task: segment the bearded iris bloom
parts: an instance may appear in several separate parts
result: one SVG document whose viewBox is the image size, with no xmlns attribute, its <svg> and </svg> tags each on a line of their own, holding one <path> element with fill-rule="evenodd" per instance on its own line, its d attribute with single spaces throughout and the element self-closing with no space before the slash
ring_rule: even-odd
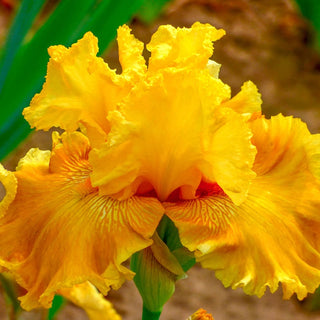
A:
<svg viewBox="0 0 320 320">
<path fill-rule="evenodd" d="M 320 284 L 320 181 L 320 137 L 309 132 L 305 124 L 298 119 L 278 115 L 267 120 L 261 113 L 261 98 L 255 85 L 248 80 L 239 93 L 231 97 L 230 87 L 218 78 L 220 65 L 209 59 L 213 52 L 212 42 L 222 37 L 225 33 L 207 24 L 195 23 L 190 29 L 161 26 L 146 47 L 151 53 L 148 66 L 142 56 L 143 44 L 132 36 L 127 26 L 118 29 L 119 55 L 122 71 L 119 75 L 98 57 L 97 40 L 90 32 L 70 48 L 56 46 L 49 48 L 50 59 L 46 81 L 40 94 L 36 95 L 24 113 L 26 120 L 37 129 L 61 128 L 66 131 L 61 135 L 54 133 L 52 151 L 30 150 L 13 173 L 1 168 L 0 176 L 7 193 L 0 205 L 0 266 L 12 272 L 18 281 L 29 292 L 21 299 L 23 308 L 49 307 L 54 294 L 58 291 L 89 280 L 105 295 L 110 287 L 118 288 L 135 274 L 121 264 L 133 254 L 150 246 L 159 221 L 165 215 L 173 221 L 179 232 L 181 243 L 192 252 L 203 267 L 213 269 L 225 286 L 242 287 L 246 293 L 262 296 L 267 286 L 273 293 L 281 281 L 285 299 L 296 293 L 300 300 Z"/>
<path fill-rule="evenodd" d="M 209 314 L 203 309 L 199 309 L 199 310 L 189 317 L 187 320 L 214 320 L 212 316 Z"/>
</svg>

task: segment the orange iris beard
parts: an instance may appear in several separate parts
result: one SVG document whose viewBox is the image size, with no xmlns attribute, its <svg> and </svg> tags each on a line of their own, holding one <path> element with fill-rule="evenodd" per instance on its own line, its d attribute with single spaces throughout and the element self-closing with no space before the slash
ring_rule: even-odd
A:
<svg viewBox="0 0 320 320">
<path fill-rule="evenodd" d="M 242 287 L 246 293 L 261 296 L 268 285 L 273 292 L 281 281 L 283 285 L 284 297 L 288 298 L 295 292 L 300 300 L 320 284 L 320 220 L 318 212 L 320 205 L 319 163 L 320 135 L 312 135 L 300 120 L 280 115 L 267 119 L 260 115 L 261 98 L 254 84 L 248 80 L 237 95 L 231 98 L 230 88 L 218 78 L 220 65 L 209 59 L 213 52 L 212 42 L 222 37 L 225 33 L 207 24 L 195 23 L 190 29 L 161 26 L 147 47 L 151 53 L 148 68 L 142 56 L 143 44 L 132 36 L 128 27 L 120 27 L 118 33 L 119 55 L 123 73 L 118 74 L 97 57 L 97 40 L 90 32 L 69 49 L 62 46 L 51 47 L 47 78 L 42 90 L 24 111 L 24 116 L 33 128 L 46 130 L 55 126 L 67 131 L 60 137 L 55 133 L 52 152 L 33 149 L 21 160 L 16 172 L 12 173 L 1 168 L 0 176 L 7 193 L 0 205 L 0 265 L 11 271 L 28 292 L 22 299 L 24 308 L 49 307 L 55 291 L 89 281 L 105 294 L 110 286 L 117 288 L 134 274 L 121 265 L 134 253 L 153 244 L 151 239 L 164 213 L 176 224 L 183 245 L 194 253 L 203 266 L 214 270 L 225 286 Z"/>
</svg>

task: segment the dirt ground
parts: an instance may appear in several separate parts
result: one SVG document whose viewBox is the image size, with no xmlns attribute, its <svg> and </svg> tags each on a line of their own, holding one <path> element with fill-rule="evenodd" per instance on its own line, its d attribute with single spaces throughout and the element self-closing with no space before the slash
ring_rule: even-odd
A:
<svg viewBox="0 0 320 320">
<path fill-rule="evenodd" d="M 133 33 L 144 42 L 148 42 L 151 35 L 160 24 L 171 24 L 175 26 L 191 26 L 195 21 L 206 22 L 226 30 L 227 35 L 215 44 L 214 60 L 222 64 L 221 73 L 222 80 L 231 86 L 234 94 L 238 92 L 243 82 L 251 80 L 256 84 L 262 94 L 264 113 L 268 115 L 281 113 L 300 117 L 306 122 L 313 133 L 320 131 L 319 109 L 320 105 L 320 56 L 312 46 L 313 35 L 311 26 L 302 18 L 291 0 L 262 0 L 258 1 L 242 0 L 177 0 L 170 3 L 156 22 L 148 26 L 136 19 L 132 23 Z M 176 293 L 165 307 L 162 316 L 162 320 L 184 320 L 192 313 L 201 307 L 211 312 L 216 320 L 310 320 L 320 320 L 320 312 L 309 313 L 305 310 L 304 305 L 293 299 L 284 302 L 281 297 L 281 288 L 274 294 L 267 293 L 260 299 L 246 295 L 240 290 L 225 289 L 219 281 L 214 277 L 214 273 L 196 266 L 190 270 L 188 278 L 177 283 Z M 141 313 L 141 301 L 133 282 L 127 282 L 120 290 L 111 292 L 108 297 L 125 320 L 139 320 Z M 49 134 L 36 132 L 3 162 L 8 169 L 14 169 L 18 159 L 31 147 L 40 145 L 41 148 L 50 148 Z M 87 319 L 83 311 L 70 304 L 58 316 L 58 320 L 74 319 L 81 320 Z M 104 57 L 113 67 L 118 68 L 115 43 Z M 21 319 L 41 320 L 41 312 L 24 313 Z M 6 320 L 2 299 L 0 297 L 0 320 Z"/>
</svg>

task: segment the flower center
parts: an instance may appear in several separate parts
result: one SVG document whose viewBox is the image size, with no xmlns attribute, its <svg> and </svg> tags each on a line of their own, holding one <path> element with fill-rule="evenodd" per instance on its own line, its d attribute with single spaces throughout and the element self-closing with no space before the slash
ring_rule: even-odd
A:
<svg viewBox="0 0 320 320">
<path fill-rule="evenodd" d="M 197 189 L 195 194 L 196 198 L 201 198 L 210 196 L 219 195 L 226 196 L 226 195 L 222 188 L 215 182 L 206 182 L 202 180 Z M 181 188 L 182 187 L 179 187 L 172 192 L 165 201 L 166 202 L 170 202 L 174 203 L 186 200 L 191 200 L 189 199 L 184 199 L 182 195 Z M 140 196 L 149 197 L 153 197 L 157 198 L 157 194 L 154 188 L 152 188 L 150 183 L 149 188 L 145 185 L 141 188 L 139 188 L 136 194 L 136 195 Z"/>
</svg>

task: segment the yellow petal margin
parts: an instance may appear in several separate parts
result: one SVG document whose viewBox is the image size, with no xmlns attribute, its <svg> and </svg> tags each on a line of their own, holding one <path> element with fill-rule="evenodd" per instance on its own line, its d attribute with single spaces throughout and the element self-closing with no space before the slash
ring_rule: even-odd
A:
<svg viewBox="0 0 320 320">
<path fill-rule="evenodd" d="M 73 286 L 72 288 L 64 289 L 60 289 L 59 293 L 78 306 L 85 310 L 90 320 L 121 320 L 120 316 L 115 310 L 110 302 L 104 298 L 102 294 L 98 292 L 96 288 L 88 282 L 85 283 Z"/>
<path fill-rule="evenodd" d="M 310 168 L 310 140 L 314 138 L 300 120 L 279 115 L 269 120 L 262 118 L 252 121 L 253 136 L 252 140 L 258 151 L 254 167 L 258 177 L 253 180 L 246 200 L 239 206 L 234 205 L 228 197 L 220 195 L 207 197 L 174 205 L 167 204 L 167 214 L 175 223 L 179 230 L 182 243 L 191 250 L 196 250 L 196 254 L 203 267 L 215 270 L 217 276 L 225 286 L 242 287 L 246 293 L 262 296 L 268 286 L 273 293 L 277 288 L 278 282 L 282 283 L 284 298 L 288 298 L 294 293 L 302 300 L 308 292 L 312 292 L 320 285 L 320 184 Z"/>
<path fill-rule="evenodd" d="M 33 128 L 47 130 L 54 126 L 69 131 L 75 131 L 80 127 L 90 137 L 92 146 L 105 140 L 110 128 L 107 118 L 108 112 L 115 109 L 117 104 L 130 90 L 139 76 L 144 73 L 146 66 L 142 56 L 143 44 L 136 39 L 130 34 L 130 30 L 126 25 L 118 29 L 118 40 L 120 52 L 120 58 L 123 69 L 123 74 L 119 75 L 113 70 L 100 58 L 96 57 L 98 50 L 97 38 L 90 32 L 86 33 L 83 38 L 69 48 L 60 45 L 49 47 L 50 60 L 48 64 L 46 81 L 41 92 L 32 99 L 30 106 L 24 109 L 23 114 Z"/>
<path fill-rule="evenodd" d="M 259 114 L 261 111 L 261 103 L 262 105 L 261 95 L 258 91 L 257 87 L 250 81 L 246 81 L 242 86 L 240 92 L 231 99 L 227 101 L 222 105 L 232 109 L 239 113 L 250 114 Z"/>
<path fill-rule="evenodd" d="M 133 254 L 153 243 L 150 239 L 158 224 L 164 210 L 157 200 L 152 198 L 134 197 L 120 202 L 107 196 L 100 196 L 98 189 L 91 186 L 89 176 L 91 169 L 87 159 L 90 148 L 87 138 L 78 132 L 72 134 L 54 135 L 54 146 L 51 156 L 49 152 L 32 149 L 20 163 L 17 170 L 14 174 L 17 180 L 17 193 L 1 222 L 0 231 L 0 265 L 12 272 L 20 285 L 27 289 L 28 293 L 21 298 L 23 308 L 28 310 L 37 307 L 50 307 L 53 296 L 57 290 L 70 287 L 88 280 L 105 295 L 111 286 L 118 289 L 125 279 L 132 279 L 133 273 L 120 264 Z"/>
<path fill-rule="evenodd" d="M 12 172 L 8 171 L 0 164 L 0 184 L 2 184 L 3 188 L 0 193 L 0 219 L 5 214 L 9 206 L 14 199 L 16 194 L 17 184 L 16 178 Z M 2 192 L 4 193 L 2 195 L 1 192 Z"/>
<path fill-rule="evenodd" d="M 225 31 L 221 29 L 217 29 L 209 24 L 202 24 L 196 21 L 191 28 L 174 28 L 173 26 L 169 25 L 160 26 L 158 30 L 153 34 L 151 41 L 147 46 L 147 48 L 151 53 L 151 57 L 149 61 L 149 70 L 152 72 L 162 68 L 174 67 L 175 68 L 205 68 L 213 52 L 213 46 L 212 42 L 220 39 L 225 33 Z"/>
<path fill-rule="evenodd" d="M 119 50 L 119 59 L 121 64 L 122 70 L 123 75 L 127 76 L 128 74 L 132 79 L 132 81 L 135 81 L 134 77 L 137 76 L 137 79 L 143 75 L 147 70 L 147 66 L 144 58 L 142 54 L 144 48 L 144 44 L 138 40 L 131 34 L 131 29 L 126 25 L 124 25 L 118 29 L 118 35 L 117 39 Z"/>
<path fill-rule="evenodd" d="M 79 126 L 79 122 L 83 121 L 103 134 L 102 129 L 108 130 L 108 124 L 106 118 L 106 110 L 105 99 L 102 89 L 104 83 L 110 92 L 115 91 L 115 86 L 112 82 L 116 75 L 106 68 L 103 68 L 96 55 L 98 51 L 97 39 L 91 33 L 87 33 L 86 35 L 69 49 L 61 45 L 50 47 L 48 51 L 51 58 L 49 59 L 46 81 L 40 94 L 35 95 L 30 106 L 23 111 L 25 117 L 32 127 L 47 130 L 54 126 L 70 131 L 75 131 Z M 104 75 L 109 78 L 109 82 L 103 83 L 102 77 Z"/>
</svg>

